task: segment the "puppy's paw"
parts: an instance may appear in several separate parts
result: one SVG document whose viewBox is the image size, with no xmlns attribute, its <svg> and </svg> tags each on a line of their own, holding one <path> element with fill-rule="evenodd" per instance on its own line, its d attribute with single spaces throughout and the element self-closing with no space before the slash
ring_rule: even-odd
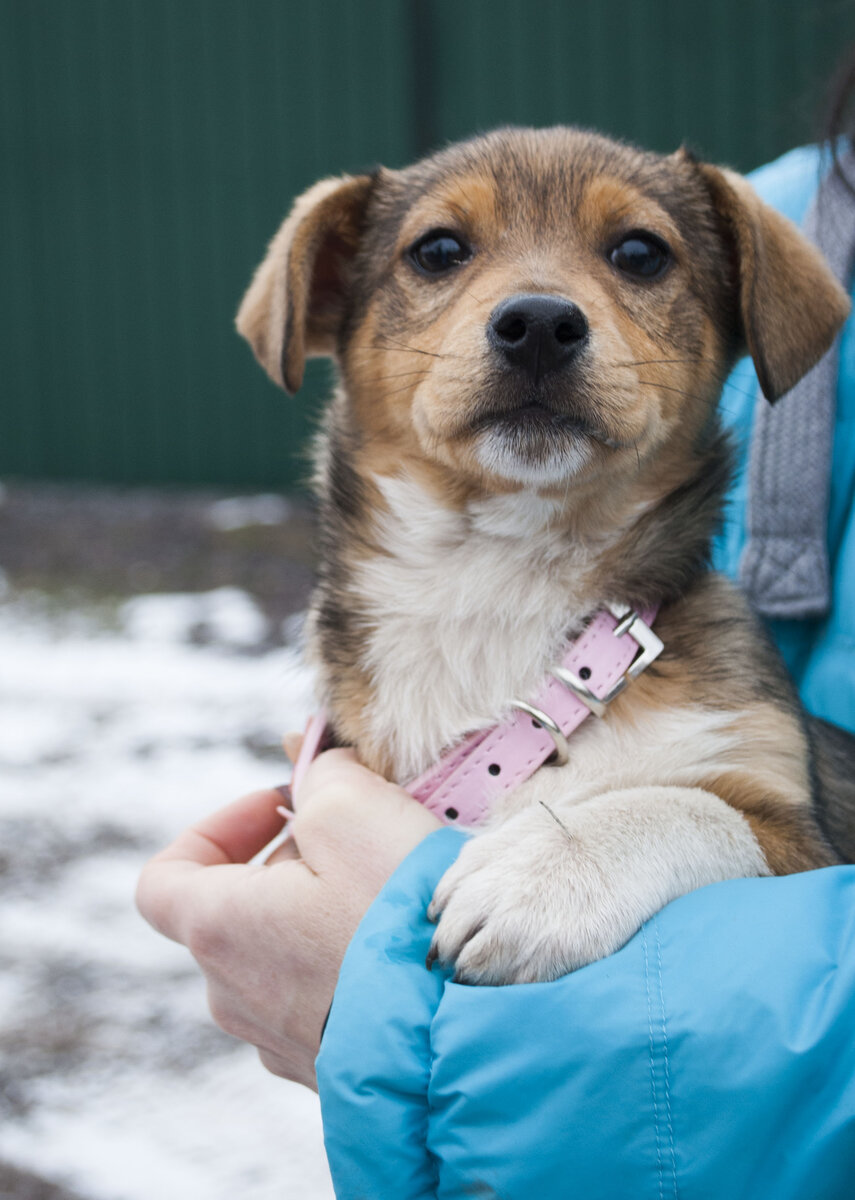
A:
<svg viewBox="0 0 855 1200">
<path fill-rule="evenodd" d="M 621 919 L 608 898 L 609 882 L 581 839 L 540 805 L 522 812 L 501 827 L 469 841 L 438 885 L 427 915 L 439 923 L 428 956 L 429 966 L 435 961 L 454 969 L 455 982 L 490 985 L 551 980 L 611 953 L 632 936 L 642 922 L 635 913 Z"/>
<path fill-rule="evenodd" d="M 645 787 L 609 792 L 573 807 L 554 810 L 541 803 L 527 808 L 497 828 L 471 840 L 440 881 L 427 915 L 439 921 L 427 961 L 455 967 L 455 980 L 468 983 L 495 984 L 547 981 L 611 954 L 625 944 L 651 916 L 677 896 L 719 880 L 770 873 L 762 851 L 745 817 L 715 795 L 698 788 Z"/>
</svg>

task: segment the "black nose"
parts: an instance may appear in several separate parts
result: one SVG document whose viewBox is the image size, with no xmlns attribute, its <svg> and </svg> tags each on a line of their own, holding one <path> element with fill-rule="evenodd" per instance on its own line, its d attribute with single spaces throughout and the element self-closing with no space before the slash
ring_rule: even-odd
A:
<svg viewBox="0 0 855 1200">
<path fill-rule="evenodd" d="M 497 306 L 490 317 L 487 329 L 488 341 L 513 365 L 523 368 L 536 382 L 546 373 L 564 366 L 573 358 L 587 339 L 589 330 L 586 318 L 577 305 L 559 297 L 543 294 L 518 294 L 507 299 Z"/>
</svg>

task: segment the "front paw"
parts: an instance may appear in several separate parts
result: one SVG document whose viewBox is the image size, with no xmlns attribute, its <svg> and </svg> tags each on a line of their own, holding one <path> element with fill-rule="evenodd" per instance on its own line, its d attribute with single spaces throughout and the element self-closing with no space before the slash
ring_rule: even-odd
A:
<svg viewBox="0 0 855 1200">
<path fill-rule="evenodd" d="M 455 967 L 455 980 L 468 983 L 501 984 L 551 980 L 610 954 L 625 944 L 645 921 L 676 897 L 719 880 L 771 873 L 746 817 L 713 794 L 700 788 L 638 787 L 610 792 L 556 813 L 542 802 L 524 810 L 499 827 L 470 841 L 438 884 L 428 915 L 439 922 L 428 958 Z"/>
<path fill-rule="evenodd" d="M 609 901 L 609 883 L 583 843 L 541 806 L 522 812 L 497 829 L 472 839 L 439 882 L 427 915 L 438 922 L 429 953 L 428 966 L 436 961 L 454 970 L 455 982 L 490 985 L 552 980 L 615 951 L 637 930 L 641 920 L 620 918 Z"/>
</svg>

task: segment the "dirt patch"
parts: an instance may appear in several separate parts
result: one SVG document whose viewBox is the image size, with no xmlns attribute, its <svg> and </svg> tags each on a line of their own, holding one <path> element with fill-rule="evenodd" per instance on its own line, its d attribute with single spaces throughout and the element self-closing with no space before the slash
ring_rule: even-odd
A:
<svg viewBox="0 0 855 1200">
<path fill-rule="evenodd" d="M 79 1194 L 64 1187 L 48 1181 L 29 1172 L 20 1170 L 7 1163 L 0 1162 L 0 1200 L 82 1200 Z"/>
<path fill-rule="evenodd" d="M 313 582 L 315 561 L 315 515 L 308 500 L 270 496 L 243 497 L 214 491 L 172 491 L 94 486 L 20 483 L 3 486 L 0 507 L 0 565 L 14 588 L 54 593 L 59 590 L 76 592 L 95 602 L 102 597 L 128 596 L 151 592 L 199 592 L 228 585 L 249 591 L 274 625 L 305 608 Z"/>
<path fill-rule="evenodd" d="M 117 852 L 136 852 L 141 861 L 158 847 L 156 840 L 133 835 L 126 829 L 103 822 L 98 822 L 89 827 L 69 829 L 56 822 L 42 820 L 36 821 L 23 817 L 0 818 L 0 897 L 6 894 L 21 898 L 36 896 L 46 888 L 51 886 L 70 864 L 89 858 Z"/>
</svg>

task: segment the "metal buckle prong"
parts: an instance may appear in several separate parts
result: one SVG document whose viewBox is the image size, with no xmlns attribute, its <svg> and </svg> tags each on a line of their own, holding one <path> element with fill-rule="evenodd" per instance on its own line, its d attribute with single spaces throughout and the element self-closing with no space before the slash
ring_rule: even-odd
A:
<svg viewBox="0 0 855 1200">
<path fill-rule="evenodd" d="M 628 606 L 613 604 L 607 606 L 612 615 L 619 621 L 613 632 L 613 636 L 620 637 L 624 635 L 630 628 L 632 624 L 637 618 L 637 613 Z"/>
<path fill-rule="evenodd" d="M 512 702 L 512 707 L 524 712 L 549 732 L 555 745 L 556 757 L 543 765 L 562 766 L 569 760 L 569 748 L 566 737 L 554 719 L 547 713 L 524 701 L 516 700 Z"/>
<path fill-rule="evenodd" d="M 636 642 L 641 652 L 633 661 L 625 672 L 602 698 L 596 696 L 591 690 L 576 674 L 560 665 L 550 668 L 550 673 L 573 692 L 581 702 L 585 704 L 595 716 L 604 717 L 611 702 L 659 656 L 664 648 L 662 641 L 636 612 L 626 605 L 608 603 L 607 607 L 618 623 L 613 632 L 617 638 L 628 634 Z"/>
<path fill-rule="evenodd" d="M 550 673 L 577 696 L 580 701 L 586 705 L 593 714 L 599 717 L 605 717 L 607 708 L 607 702 L 598 698 L 576 674 L 561 665 L 556 665 L 550 668 Z"/>
</svg>

